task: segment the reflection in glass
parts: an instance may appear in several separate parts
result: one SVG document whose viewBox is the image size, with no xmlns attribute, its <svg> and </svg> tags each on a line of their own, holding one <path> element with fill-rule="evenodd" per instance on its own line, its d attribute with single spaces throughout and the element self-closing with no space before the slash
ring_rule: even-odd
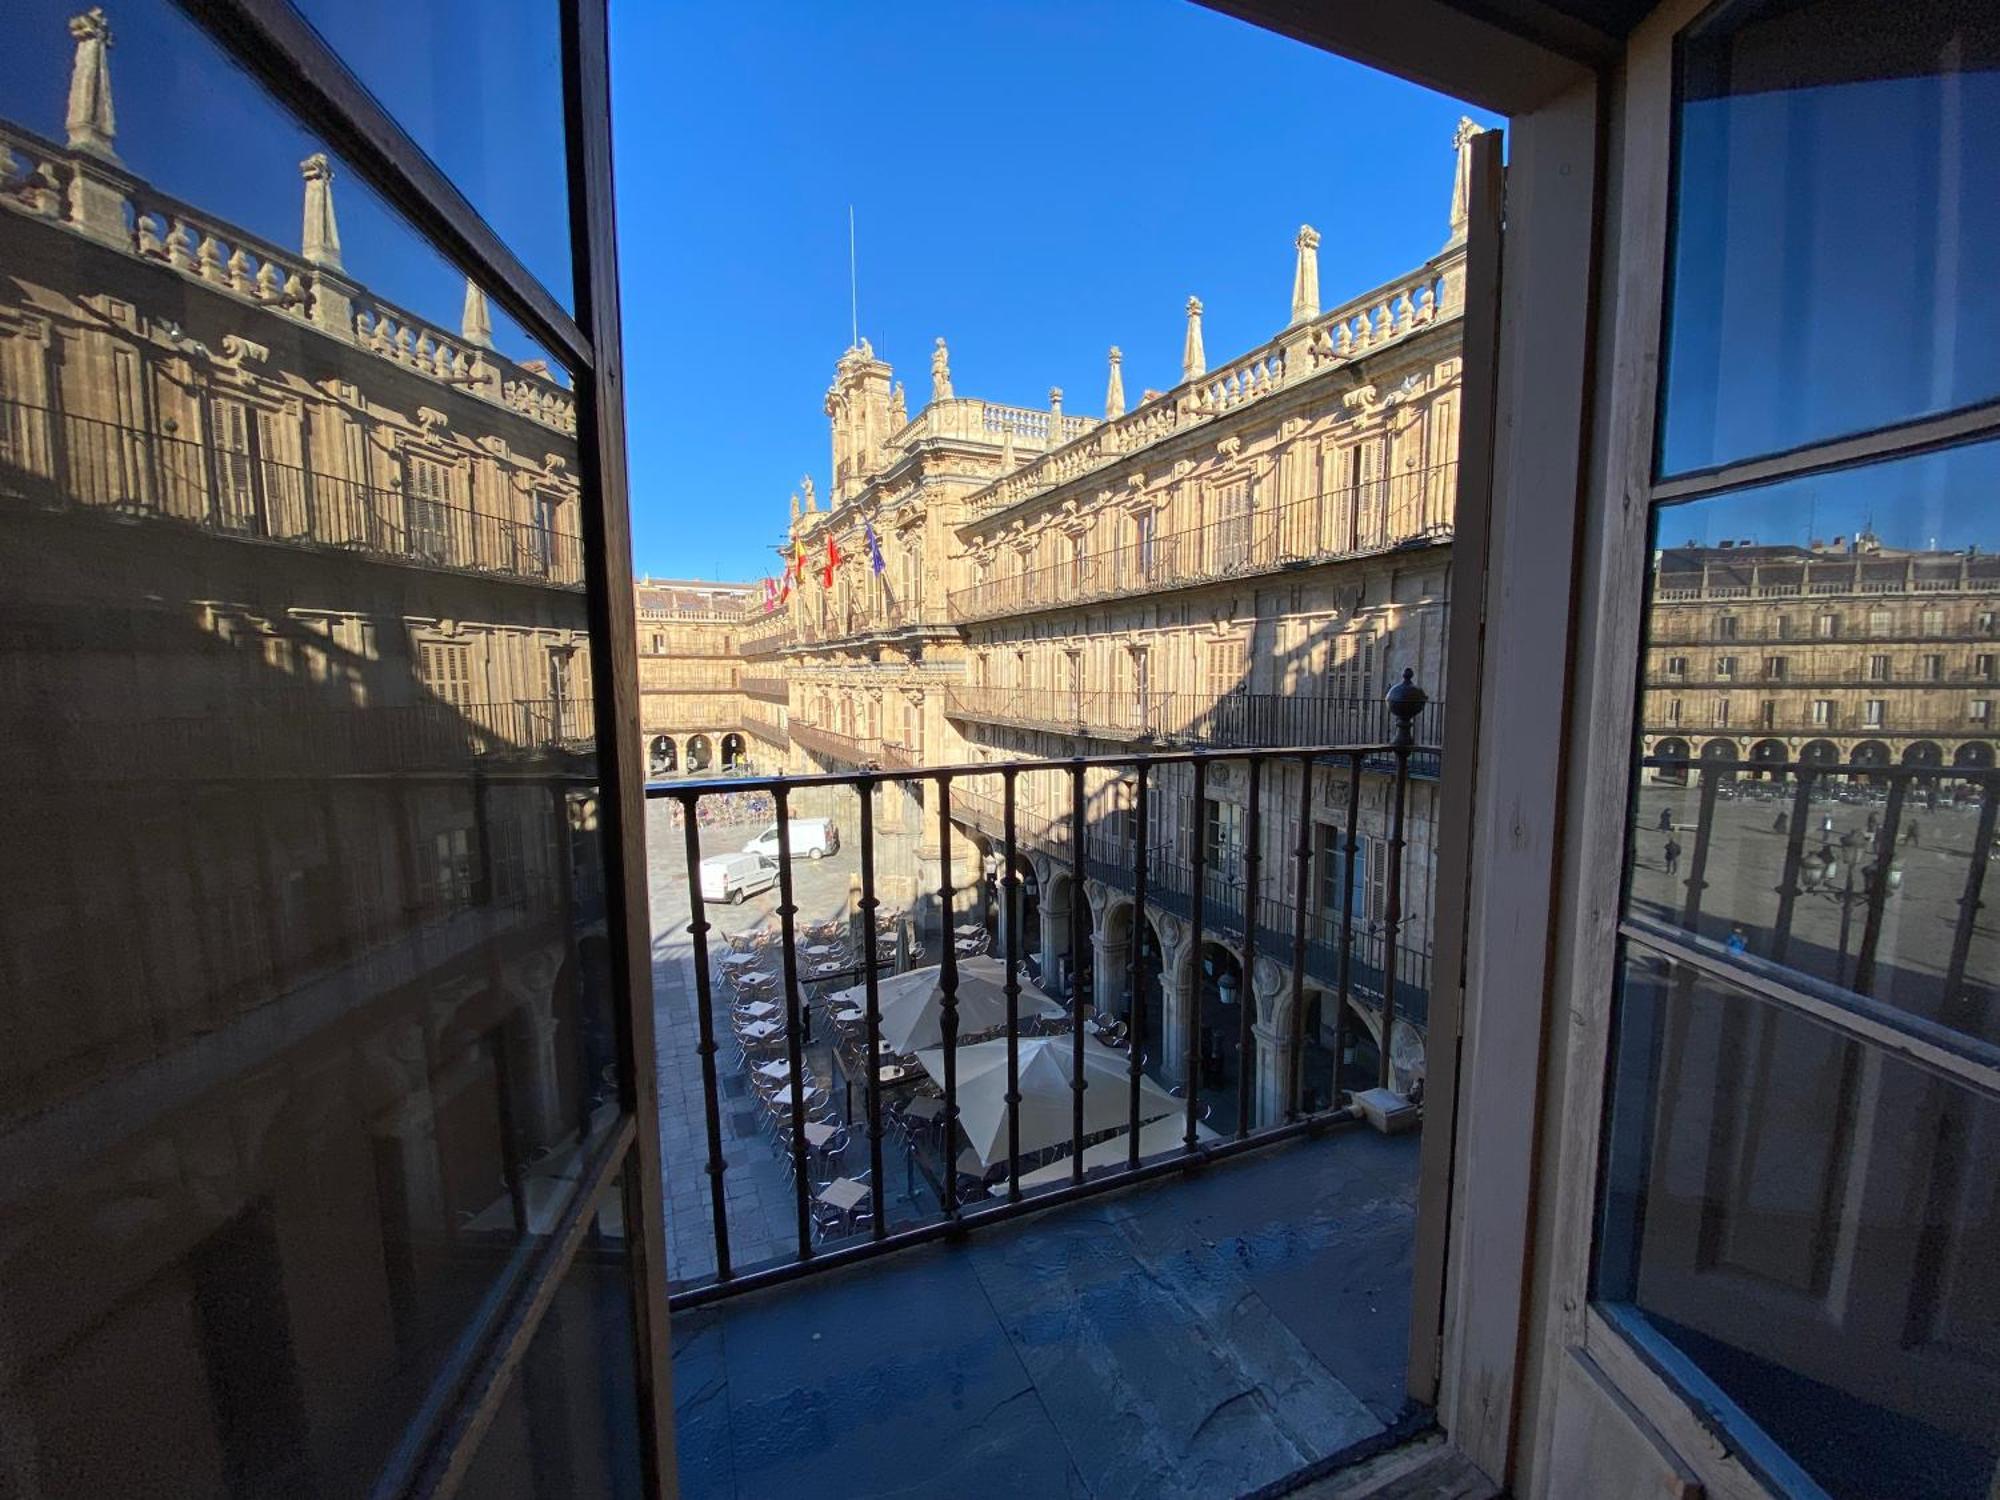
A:
<svg viewBox="0 0 2000 1500">
<path fill-rule="evenodd" d="M 578 1253 L 566 1271 L 478 1449 L 460 1493 L 483 1500 L 636 1500 L 643 1492 L 639 1460 L 640 1429 L 637 1406 L 634 1287 L 624 1231 L 622 1183 L 612 1183 Z"/>
<path fill-rule="evenodd" d="M 1892 6 L 1848 0 L 1806 5 L 1757 2 L 1725 6 L 1691 33 L 1683 47 L 1668 352 L 1662 385 L 1661 469 L 1676 475 L 2000 397 L 2000 153 L 2000 10 L 1977 0 L 1919 0 Z"/>
<path fill-rule="evenodd" d="M 1635 1307 L 1823 1487 L 1840 1497 L 1985 1495 L 2000 1454 L 2000 1207 L 1992 1164 L 2000 1150 L 2000 1106 L 1957 1083 L 1872 1051 L 1796 1014 L 1632 948 L 1621 988 L 1595 1292 L 1602 1299 Z"/>
<path fill-rule="evenodd" d="M 459 1344 L 510 1286 L 616 1116 L 572 397 L 541 359 L 494 332 L 483 299 L 161 0 L 75 17 L 44 4 L 12 17 L 0 112 L 0 645 L 0 739 L 12 752 L 0 852 L 0 1223 L 0 1325 L 9 1330 L 1 1399 L 29 1492 L 47 1495 L 359 1494 L 372 1482 Z M 261 233 L 206 205 L 208 194 L 271 226 Z M 378 282 L 425 293 L 414 308 L 377 291 Z"/>
<path fill-rule="evenodd" d="M 1994 851 L 1995 698 L 2000 698 L 2000 443 L 1983 443 L 1659 509 L 1644 659 L 1639 777 L 1632 820 L 1628 913 L 1636 919 L 1686 928 L 1727 948 L 1890 1001 L 1904 1010 L 2000 1040 L 2000 946 L 1964 902 Z"/>
<path fill-rule="evenodd" d="M 559 25 L 561 6 L 531 0 L 296 0 L 298 7 L 388 111 L 448 176 L 546 290 L 565 308 L 574 307 Z"/>
</svg>

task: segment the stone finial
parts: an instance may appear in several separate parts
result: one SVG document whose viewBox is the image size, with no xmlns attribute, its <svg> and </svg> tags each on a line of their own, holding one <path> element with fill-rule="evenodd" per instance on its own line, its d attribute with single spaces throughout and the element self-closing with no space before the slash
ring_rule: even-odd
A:
<svg viewBox="0 0 2000 1500">
<path fill-rule="evenodd" d="M 112 42 L 112 33 L 103 9 L 94 7 L 68 20 L 75 47 L 66 118 L 68 147 L 116 161 L 114 142 L 116 131 L 107 54 Z"/>
<path fill-rule="evenodd" d="M 342 270 L 340 241 L 334 210 L 331 188 L 333 173 L 328 157 L 323 153 L 315 153 L 299 163 L 305 186 L 301 255 L 308 263 L 336 270 Z"/>
<path fill-rule="evenodd" d="M 492 349 L 492 322 L 486 294 L 475 282 L 467 278 L 461 321 L 461 336 L 466 343 L 484 349 Z"/>
<path fill-rule="evenodd" d="M 1061 436 L 1063 392 L 1061 387 L 1051 387 L 1048 394 L 1049 398 L 1051 416 L 1049 446 L 1053 447 L 1059 445 L 1062 440 Z"/>
<path fill-rule="evenodd" d="M 802 490 L 804 498 L 804 508 L 807 513 L 813 513 L 817 511 L 816 492 L 814 482 L 811 476 L 807 473 L 802 480 Z"/>
<path fill-rule="evenodd" d="M 907 400 L 902 382 L 896 381 L 892 388 L 889 405 L 889 414 L 892 432 L 899 430 L 908 423 Z"/>
<path fill-rule="evenodd" d="M 1450 212 L 1450 235 L 1447 244 L 1455 244 L 1467 238 L 1469 224 L 1469 199 L 1471 160 L 1471 143 L 1474 137 L 1483 132 L 1470 117 L 1461 117 L 1453 137 L 1456 154 L 1455 172 Z"/>
<path fill-rule="evenodd" d="M 1296 255 L 1290 322 L 1295 326 L 1318 317 L 1320 310 L 1317 251 L 1322 238 L 1311 225 L 1302 225 L 1295 240 Z"/>
<path fill-rule="evenodd" d="M 953 399 L 953 392 L 949 364 L 949 356 L 946 340 L 942 337 L 937 337 L 931 361 L 931 369 L 933 384 L 933 402 Z"/>
<path fill-rule="evenodd" d="M 1201 321 L 1203 305 L 1198 297 L 1190 296 L 1186 305 L 1187 325 L 1184 345 L 1182 378 L 1184 382 L 1195 380 L 1205 374 L 1206 368 Z"/>
<path fill-rule="evenodd" d="M 799 491 L 795 490 L 790 495 L 790 513 L 792 521 L 796 522 L 801 516 L 801 503 Z"/>
<path fill-rule="evenodd" d="M 1121 416 L 1125 410 L 1125 398 L 1122 380 L 1122 351 L 1116 346 L 1111 346 L 1108 357 L 1109 371 L 1105 404 L 1105 416 L 1107 420 Z"/>
</svg>

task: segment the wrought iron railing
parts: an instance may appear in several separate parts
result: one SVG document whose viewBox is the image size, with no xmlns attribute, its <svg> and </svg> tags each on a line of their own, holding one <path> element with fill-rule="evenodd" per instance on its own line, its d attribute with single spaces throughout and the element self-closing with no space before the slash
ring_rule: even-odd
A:
<svg viewBox="0 0 2000 1500">
<path fill-rule="evenodd" d="M 283 543 L 454 571 L 515 578 L 579 590 L 583 587 L 581 538 L 553 524 L 499 517 L 404 491 L 387 489 L 277 461 L 262 454 L 11 401 L 0 401 L 0 491 L 42 504 L 108 511 L 130 519 L 159 519 L 217 535 Z"/>
<path fill-rule="evenodd" d="M 1191 746 L 1281 746 L 1289 744 L 1361 744 L 1387 741 L 1394 725 L 1382 698 L 1240 693 L 1214 695 L 1125 691 L 1078 691 L 955 685 L 947 689 L 946 712 L 953 717 L 1102 739 L 1130 739 Z M 1413 733 L 1419 746 L 1436 747 L 1443 727 L 1443 702 L 1433 700 L 1413 720 Z"/>
<path fill-rule="evenodd" d="M 792 742 L 813 753 L 845 761 L 858 766 L 865 766 L 879 759 L 881 745 L 880 738 L 849 734 L 802 722 L 793 718 L 788 727 Z"/>
<path fill-rule="evenodd" d="M 673 1292 L 669 1301 L 681 1308 L 928 1241 L 1232 1153 L 1354 1122 L 1359 1113 L 1333 1095 L 1322 1109 L 1303 1089 L 1304 1024 L 1315 835 L 1311 798 L 1315 768 L 1330 757 L 1355 769 L 1378 755 L 1393 763 L 1381 1024 L 1381 1081 L 1388 1083 L 1399 986 L 1405 817 L 1413 740 L 1405 731 L 1388 743 L 1121 756 L 647 786 L 647 795 L 682 803 L 714 1262 L 714 1278 Z M 1022 1011 L 1021 895 L 1018 781 L 1030 772 L 1068 778 L 1069 874 L 1080 885 L 1089 873 L 1086 778 L 1106 770 L 1129 774 L 1135 787 L 1128 870 L 1138 921 L 1162 899 L 1146 834 L 1149 788 L 1160 767 L 1186 767 L 1199 806 L 1211 767 L 1223 760 L 1243 764 L 1247 774 L 1244 884 L 1257 889 L 1266 782 L 1295 767 L 1299 794 L 1284 799 L 1292 819 L 1295 902 L 1288 936 L 1248 922 L 1241 935 L 1243 973 L 1255 975 L 1257 955 L 1273 942 L 1290 967 L 1290 1065 L 1281 1085 L 1285 1120 L 1253 1129 L 1250 1068 L 1239 1064 L 1234 1138 L 1204 1140 L 1198 1087 L 1202 1027 L 1187 1025 L 1186 1096 L 1168 1106 L 1181 1125 L 1179 1149 L 1142 1161 L 1141 1124 L 1159 1117 L 1159 1087 L 1146 1079 L 1145 1006 L 1132 1006 L 1120 1083 L 1090 1082 L 1086 1059 L 1086 1005 L 1073 1000 L 1059 1026 L 1069 1045 L 1068 1182 L 1044 1190 L 1024 1191 L 1020 1050 L 1029 1033 Z M 947 922 L 955 907 L 956 790 L 970 780 L 1000 781 L 1004 1022 L 1006 1081 L 1005 1182 L 993 1199 L 967 1199 L 958 1186 L 960 974 L 954 943 L 943 942 L 937 980 L 940 1089 L 933 1107 L 940 1146 L 939 1214 L 891 1231 L 882 1169 L 886 1116 L 880 944 L 866 937 L 855 965 L 863 993 L 856 1061 L 863 1074 L 859 1119 L 838 1118 L 830 1098 L 808 1105 L 805 1050 L 809 1028 L 791 844 L 793 796 L 822 805 L 843 788 L 856 793 L 859 857 L 858 932 L 878 931 L 873 793 L 884 784 L 920 783 L 926 815 L 935 817 L 943 884 L 936 897 Z M 725 1094 L 717 1063 L 718 966 L 711 971 L 710 926 L 699 878 L 701 798 L 768 790 L 778 837 L 777 972 L 767 999 L 757 999 L 761 1045 L 773 1052 L 769 1107 L 791 1170 L 795 1249 L 779 1262 L 743 1272 L 732 1263 L 723 1121 Z M 862 1179 L 840 1178 L 848 1212 L 867 1210 L 868 1228 L 845 1234 L 825 1227 L 832 1182 L 815 1189 L 813 1140 L 854 1126 L 865 1128 L 869 1165 Z M 1198 841 L 1190 856 L 1185 906 L 1189 951 L 1199 955 L 1212 923 L 1206 853 Z M 1115 1129 L 1086 1128 L 1086 1093 L 1110 1085 L 1126 1096 Z M 1345 889 L 1354 889 L 1359 774 L 1347 809 Z M 1341 966 L 1334 1055 L 1345 1048 L 1352 973 Z M 1128 946 L 1133 995 L 1144 994 L 1147 944 Z M 1253 1004 L 1238 1006 L 1240 1058 L 1253 1056 Z M 1084 951 L 1083 902 L 1070 903 L 1070 952 Z M 1107 1164 L 1088 1171 L 1084 1151 L 1093 1144 L 1113 1146 Z M 1352 913 L 1341 924 L 1351 940 Z"/>
<path fill-rule="evenodd" d="M 740 715 L 741 726 L 746 732 L 778 749 L 787 749 L 791 743 L 788 726 L 777 715 L 765 713 L 746 705 Z"/>
<path fill-rule="evenodd" d="M 771 702 L 784 703 L 789 702 L 789 684 L 784 678 L 771 678 L 745 674 L 740 681 L 741 690 L 748 696 Z"/>
</svg>

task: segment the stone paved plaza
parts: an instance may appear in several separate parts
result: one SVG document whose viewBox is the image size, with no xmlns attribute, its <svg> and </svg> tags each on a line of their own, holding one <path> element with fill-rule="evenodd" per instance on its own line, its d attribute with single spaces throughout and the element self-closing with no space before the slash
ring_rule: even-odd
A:
<svg viewBox="0 0 2000 1500">
<path fill-rule="evenodd" d="M 1976 804 L 1951 805 L 1946 782 L 1935 810 L 1918 789 L 1906 800 L 1900 831 L 1916 823 L 1917 843 L 1898 840 L 1893 862 L 1901 881 L 1884 902 L 1874 994 L 1918 1013 L 1936 1016 L 1942 997 L 1942 982 L 1974 852 L 1978 815 Z M 1793 797 L 1760 796 L 1748 782 L 1743 794 L 1717 803 L 1702 906 L 1701 935 L 1724 942 L 1737 927 L 1750 954 L 1768 957 L 1777 912 L 1788 837 L 1775 828 L 1779 813 L 1791 816 Z M 1830 982 L 1851 984 L 1866 915 L 1861 872 L 1871 863 L 1868 819 L 1885 813 L 1881 802 L 1833 800 L 1813 803 L 1803 850 L 1811 854 L 1829 843 L 1840 860 L 1839 876 L 1798 897 L 1785 963 Z M 1635 910 L 1649 918 L 1678 924 L 1686 898 L 1699 804 L 1698 788 L 1651 784 L 1641 788 L 1634 815 L 1637 842 L 1631 894 Z M 2000 936 L 1993 919 L 1996 872 L 1987 879 L 1983 917 L 1975 926 L 1966 972 L 1976 982 L 2000 973 Z M 1678 871 L 1666 870 L 1667 832 L 1659 828 L 1663 808 L 1674 825 L 1671 836 L 1681 847 Z M 1843 964 L 1842 904 L 1848 905 Z M 1848 867 L 1855 870 L 1851 898 L 1846 896 Z"/>
</svg>

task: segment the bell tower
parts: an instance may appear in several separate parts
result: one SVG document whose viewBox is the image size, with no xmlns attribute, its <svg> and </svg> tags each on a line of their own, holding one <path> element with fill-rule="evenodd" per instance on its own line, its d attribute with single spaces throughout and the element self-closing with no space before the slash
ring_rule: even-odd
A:
<svg viewBox="0 0 2000 1500">
<path fill-rule="evenodd" d="M 892 366 L 876 357 L 870 343 L 864 338 L 841 357 L 824 405 L 831 422 L 833 473 L 831 500 L 835 506 L 850 499 L 887 464 L 886 443 L 892 432 Z"/>
</svg>

